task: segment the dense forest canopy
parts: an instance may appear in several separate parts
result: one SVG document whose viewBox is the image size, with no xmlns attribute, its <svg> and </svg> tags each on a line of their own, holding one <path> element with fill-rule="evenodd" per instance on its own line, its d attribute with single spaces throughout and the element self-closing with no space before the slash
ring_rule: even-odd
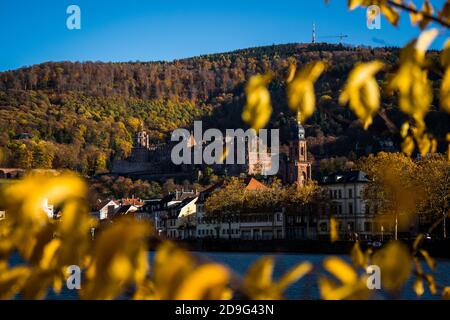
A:
<svg viewBox="0 0 450 320">
<path fill-rule="evenodd" d="M 301 65 L 316 60 L 327 60 L 327 70 L 317 82 L 318 109 L 306 125 L 311 155 L 317 159 L 342 156 L 352 158 L 376 150 L 387 137 L 397 144 L 396 132 L 405 117 L 395 108 L 396 100 L 392 94 L 383 91 L 382 109 L 369 130 L 365 132 L 350 110 L 339 105 L 337 99 L 349 72 L 357 62 L 377 59 L 386 63 L 389 67 L 377 76 L 382 87 L 385 73 L 395 70 L 399 57 L 399 48 L 381 48 L 349 47 L 327 44 L 287 44 L 245 49 L 228 53 L 208 55 L 169 62 L 140 62 L 118 63 L 87 62 L 83 63 L 61 62 L 50 62 L 0 73 L 0 145 L 3 151 L 2 165 L 18 167 L 70 168 L 85 173 L 106 171 L 112 160 L 126 158 L 131 151 L 133 134 L 142 126 L 150 132 L 153 143 L 164 141 L 174 128 L 190 126 L 195 119 L 203 119 L 207 125 L 223 129 L 245 127 L 240 117 L 245 101 L 243 88 L 249 76 L 273 70 L 276 79 L 269 85 L 274 109 L 270 126 L 281 129 L 282 143 L 287 140 L 295 115 L 287 108 L 284 78 L 290 63 Z M 448 115 L 440 111 L 436 99 L 427 118 L 428 127 L 444 148 L 446 129 L 450 120 Z M 439 67 L 429 75 L 437 94 L 440 81 Z M 438 52 L 430 52 L 430 60 L 438 66 Z"/>
</svg>

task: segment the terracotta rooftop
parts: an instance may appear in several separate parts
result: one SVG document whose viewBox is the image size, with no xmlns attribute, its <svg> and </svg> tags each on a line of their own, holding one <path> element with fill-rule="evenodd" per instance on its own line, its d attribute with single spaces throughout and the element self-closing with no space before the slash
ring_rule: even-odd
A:
<svg viewBox="0 0 450 320">
<path fill-rule="evenodd" d="M 264 184 L 253 178 L 248 178 L 245 180 L 246 188 L 244 189 L 252 191 L 253 190 L 263 190 L 268 188 L 264 185 Z"/>
<path fill-rule="evenodd" d="M 142 199 L 134 198 L 124 198 L 126 199 L 122 199 L 121 202 L 123 206 L 131 205 L 139 207 L 144 205 L 145 203 L 140 200 Z"/>
</svg>

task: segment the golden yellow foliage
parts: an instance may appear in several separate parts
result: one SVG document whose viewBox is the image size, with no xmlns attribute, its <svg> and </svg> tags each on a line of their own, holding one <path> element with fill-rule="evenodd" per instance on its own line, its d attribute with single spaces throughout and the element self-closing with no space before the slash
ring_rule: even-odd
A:
<svg viewBox="0 0 450 320">
<path fill-rule="evenodd" d="M 0 300 L 13 298 L 17 293 L 21 291 L 27 280 L 31 272 L 29 268 L 25 267 L 17 267 L 9 269 L 5 266 L 0 268 Z"/>
<path fill-rule="evenodd" d="M 373 254 L 372 263 L 380 267 L 381 272 L 382 284 L 385 289 L 392 292 L 396 292 L 400 290 L 410 275 L 412 270 L 412 258 L 407 247 L 403 244 L 399 242 L 390 242 L 380 250 Z"/>
<path fill-rule="evenodd" d="M 374 76 L 383 66 L 383 63 L 377 61 L 373 61 L 368 63 L 361 63 L 355 66 L 355 67 L 351 72 L 344 88 L 339 98 L 340 104 L 344 105 L 349 103 L 350 107 L 362 122 L 365 130 L 372 122 L 373 115 L 379 110 L 380 98 L 379 87 Z"/>
<path fill-rule="evenodd" d="M 388 21 L 395 26 L 397 26 L 400 17 L 398 11 L 391 6 L 387 5 L 387 1 L 379 0 L 375 1 L 371 0 L 348 0 L 348 6 L 349 10 L 353 10 L 360 6 L 369 7 L 367 6 L 374 5 L 378 5 L 380 8 L 381 13 L 385 16 Z"/>
<path fill-rule="evenodd" d="M 170 242 L 165 242 L 158 247 L 155 257 L 152 278 L 148 281 L 142 282 L 135 295 L 134 299 L 181 299 L 179 300 L 229 299 L 233 296 L 229 287 L 230 277 L 230 271 L 225 267 L 215 263 L 208 263 L 199 265 L 189 253 Z"/>
<path fill-rule="evenodd" d="M 272 78 L 272 74 L 269 73 L 264 75 L 256 75 L 251 77 L 246 86 L 245 90 L 247 101 L 242 113 L 242 119 L 257 131 L 260 129 L 265 127 L 271 116 L 272 110 L 270 95 L 267 86 Z"/>
<path fill-rule="evenodd" d="M 1 238 L 0 257 L 6 256 L 14 250 L 18 250 L 21 255 L 29 264 L 32 269 L 16 268 L 9 270 L 5 270 L 5 279 L 15 279 L 14 275 L 18 273 L 22 275 L 10 293 L 16 292 L 17 288 L 21 290 L 23 297 L 27 299 L 39 299 L 45 297 L 48 286 L 52 284 L 57 290 L 64 276 L 62 269 L 71 264 L 82 265 L 82 261 L 89 250 L 90 244 L 89 230 L 93 223 L 83 202 L 86 190 L 84 182 L 74 174 L 68 173 L 50 175 L 40 174 L 30 175 L 4 189 L 2 197 L 9 213 L 8 218 L 0 224 L 0 234 Z M 46 200 L 61 208 L 62 216 L 59 221 L 49 219 L 45 211 Z"/>
<path fill-rule="evenodd" d="M 445 300 L 450 300 L 450 287 L 445 287 L 442 291 L 442 299 Z"/>
<path fill-rule="evenodd" d="M 441 83 L 440 94 L 440 104 L 442 109 L 450 114 L 450 40 L 447 40 L 444 46 L 444 49 L 441 54 L 441 64 L 445 70 L 443 78 Z"/>
<path fill-rule="evenodd" d="M 436 265 L 436 262 L 429 254 L 426 250 L 420 249 L 422 250 L 419 250 L 421 254 L 424 258 L 427 264 L 431 270 L 435 270 L 434 269 Z"/>
<path fill-rule="evenodd" d="M 432 100 L 432 89 L 427 77 L 427 71 L 423 68 L 425 63 L 425 54 L 428 47 L 438 33 L 437 29 L 433 29 L 422 32 L 418 39 L 410 43 L 402 50 L 400 60 L 400 66 L 397 72 L 391 79 L 388 86 L 390 89 L 398 91 L 399 95 L 399 105 L 401 110 L 412 117 L 416 123 L 416 127 L 423 131 L 425 129 L 424 116 L 428 112 L 430 104 Z"/>
<path fill-rule="evenodd" d="M 331 242 L 334 242 L 339 240 L 338 223 L 337 221 L 333 216 L 330 220 L 330 238 Z"/>
<path fill-rule="evenodd" d="M 198 267 L 182 282 L 173 299 L 180 300 L 192 300 L 215 299 L 231 298 L 227 288 L 230 278 L 230 274 L 227 268 L 219 264 L 209 263 Z"/>
<path fill-rule="evenodd" d="M 81 296 L 86 299 L 114 299 L 123 291 L 126 286 L 135 283 L 139 283 L 144 280 L 149 269 L 146 242 L 150 232 L 150 227 L 146 224 L 135 220 L 131 218 L 122 218 L 111 226 L 103 231 L 101 233 L 95 244 L 93 255 L 93 259 L 86 272 L 86 276 L 87 280 L 81 291 Z"/>
<path fill-rule="evenodd" d="M 429 0 L 425 0 L 421 9 L 422 14 L 421 15 L 419 26 L 421 29 L 425 29 L 425 28 L 428 24 L 430 21 L 431 20 L 424 15 L 425 14 L 428 15 L 432 15 L 434 11 L 434 10 Z"/>
<path fill-rule="evenodd" d="M 325 259 L 323 265 L 326 270 L 340 281 L 336 281 L 322 275 L 319 279 L 319 287 L 322 298 L 328 300 L 359 299 L 367 299 L 369 295 L 369 291 L 366 284 L 367 278 L 365 275 L 359 276 L 352 266 L 343 260 L 337 257 L 330 257 Z"/>
<path fill-rule="evenodd" d="M 312 265 L 308 262 L 304 262 L 296 265 L 285 274 L 277 281 L 273 282 L 272 277 L 274 266 L 274 259 L 271 257 L 263 257 L 257 261 L 251 266 L 246 275 L 244 281 L 244 289 L 247 295 L 252 299 L 262 300 L 265 299 L 282 299 L 284 290 L 290 285 L 300 279 L 312 269 Z"/>
<path fill-rule="evenodd" d="M 361 250 L 359 243 L 360 242 L 355 242 L 355 243 L 351 251 L 350 256 L 352 260 L 353 265 L 356 267 L 360 267 L 366 269 L 369 263 L 370 256 L 372 252 L 369 248 L 365 253 Z"/>
<path fill-rule="evenodd" d="M 292 80 L 288 82 L 287 92 L 288 100 L 288 104 L 291 109 L 292 110 L 297 113 L 300 121 L 304 123 L 315 111 L 315 101 L 316 101 L 314 88 L 314 84 L 325 68 L 325 63 L 321 61 L 309 63 L 296 73 Z M 292 69 L 289 74 L 292 75 L 295 69 Z M 288 80 L 293 77 L 290 75 Z"/>
<path fill-rule="evenodd" d="M 410 2 L 408 6 L 410 9 L 414 10 L 409 13 L 411 23 L 413 26 L 418 24 L 422 18 L 422 15 L 419 13 L 414 12 L 415 9 L 416 11 L 416 7 L 413 2 Z"/>
</svg>

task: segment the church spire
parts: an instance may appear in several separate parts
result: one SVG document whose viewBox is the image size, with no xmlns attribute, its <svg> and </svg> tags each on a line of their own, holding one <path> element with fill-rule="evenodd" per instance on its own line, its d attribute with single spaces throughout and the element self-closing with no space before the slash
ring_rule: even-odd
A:
<svg viewBox="0 0 450 320">
<path fill-rule="evenodd" d="M 295 138 L 299 140 L 305 140 L 305 130 L 301 122 L 301 115 L 300 111 L 297 112 L 297 116 L 296 133 L 295 132 L 296 137 Z"/>
</svg>

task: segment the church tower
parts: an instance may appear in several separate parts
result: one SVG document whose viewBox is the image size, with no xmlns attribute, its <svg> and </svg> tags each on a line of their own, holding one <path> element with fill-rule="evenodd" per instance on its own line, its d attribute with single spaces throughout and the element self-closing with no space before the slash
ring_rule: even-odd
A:
<svg viewBox="0 0 450 320">
<path fill-rule="evenodd" d="M 307 145 L 305 137 L 305 130 L 303 126 L 300 121 L 300 117 L 298 115 L 297 119 L 297 123 L 293 131 L 291 140 L 289 142 L 289 157 L 287 169 L 287 183 L 297 183 L 300 185 L 305 185 L 307 181 L 311 179 L 311 164 L 307 158 Z"/>
</svg>

